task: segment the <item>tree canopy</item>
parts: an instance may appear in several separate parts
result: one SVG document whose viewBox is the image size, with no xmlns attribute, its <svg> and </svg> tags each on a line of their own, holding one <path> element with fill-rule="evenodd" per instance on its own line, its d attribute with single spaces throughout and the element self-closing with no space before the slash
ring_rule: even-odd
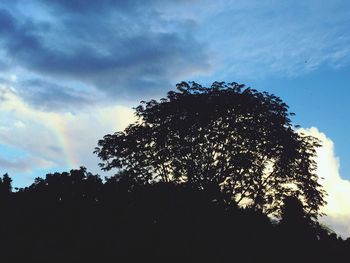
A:
<svg viewBox="0 0 350 263">
<path fill-rule="evenodd" d="M 0 195 L 9 194 L 12 190 L 12 180 L 7 173 L 3 175 L 2 178 L 0 176 Z"/>
<path fill-rule="evenodd" d="M 209 190 L 221 196 L 224 203 L 252 207 L 265 213 L 280 216 L 284 198 L 293 196 L 301 200 L 306 214 L 313 218 L 317 218 L 320 208 L 324 203 L 324 192 L 315 173 L 316 165 L 314 159 L 319 142 L 316 138 L 301 134 L 292 123 L 290 117 L 294 114 L 289 112 L 287 104 L 275 95 L 255 90 L 236 83 L 215 82 L 208 88 L 194 82 L 177 84 L 177 91 L 169 91 L 166 97 L 159 100 L 143 101 L 136 109 L 137 121 L 129 126 L 123 131 L 107 135 L 99 141 L 95 151 L 102 161 L 101 166 L 103 170 L 117 169 L 143 183 L 166 182 L 173 182 L 177 184 L 188 184 L 198 189 Z"/>
</svg>

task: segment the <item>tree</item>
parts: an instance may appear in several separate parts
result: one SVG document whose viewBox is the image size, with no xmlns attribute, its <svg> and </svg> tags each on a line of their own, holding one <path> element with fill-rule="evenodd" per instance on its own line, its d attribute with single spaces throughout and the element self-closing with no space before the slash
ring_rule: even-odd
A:
<svg viewBox="0 0 350 263">
<path fill-rule="evenodd" d="M 98 200 L 103 183 L 99 175 L 94 175 L 87 171 L 86 167 L 81 167 L 78 169 L 73 169 L 69 172 L 64 172 L 62 173 L 56 172 L 52 174 L 47 174 L 45 179 L 41 178 L 36 178 L 34 183 L 30 186 L 21 191 L 27 193 L 33 193 L 37 195 L 39 199 L 43 199 L 43 201 L 71 202 L 78 201 L 88 201 L 94 203 Z"/>
<path fill-rule="evenodd" d="M 12 180 L 7 173 L 5 174 L 4 174 L 2 178 L 0 176 L 0 193 L 4 194 L 8 194 L 11 193 L 12 189 Z"/>
<path fill-rule="evenodd" d="M 169 91 L 166 98 L 144 102 L 136 108 L 137 121 L 127 127 L 124 131 L 106 135 L 98 144 L 95 151 L 102 160 L 101 166 L 104 171 L 116 168 L 134 176 L 140 182 L 147 183 L 160 181 L 189 184 L 199 189 L 219 189 L 226 202 L 252 207 L 268 214 L 280 215 L 284 198 L 288 196 L 296 196 L 303 202 L 306 213 L 315 218 L 319 215 L 319 209 L 324 203 L 324 193 L 315 173 L 316 165 L 314 160 L 315 150 L 320 144 L 316 138 L 300 134 L 291 123 L 288 107 L 279 97 L 265 92 L 260 92 L 236 83 L 215 82 L 208 88 L 194 82 L 177 84 L 177 91 Z"/>
</svg>

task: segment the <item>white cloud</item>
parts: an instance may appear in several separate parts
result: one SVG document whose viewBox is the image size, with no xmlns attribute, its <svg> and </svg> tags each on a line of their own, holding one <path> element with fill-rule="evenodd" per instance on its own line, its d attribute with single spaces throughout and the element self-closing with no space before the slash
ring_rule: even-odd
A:
<svg viewBox="0 0 350 263">
<path fill-rule="evenodd" d="M 93 106 L 80 112 L 73 114 L 70 112 L 61 113 L 53 112 L 48 112 L 35 108 L 21 99 L 13 87 L 0 86 L 0 143 L 13 149 L 18 149 L 33 159 L 25 159 L 21 158 L 13 159 L 5 153 L 0 153 L 2 159 L 1 168 L 15 171 L 15 163 L 21 163 L 22 171 L 31 172 L 36 170 L 59 167 L 66 169 L 76 168 L 80 166 L 85 166 L 93 172 L 100 172 L 98 165 L 99 160 L 92 152 L 97 145 L 97 141 L 107 134 L 123 129 L 134 120 L 133 110 L 128 107 L 122 105 L 101 107 Z"/>
<path fill-rule="evenodd" d="M 25 126 L 25 125 L 21 120 L 20 122 L 19 120 L 15 122 L 14 125 L 15 127 L 20 128 L 24 128 Z"/>
<path fill-rule="evenodd" d="M 17 76 L 14 74 L 13 73 L 10 77 L 11 81 L 16 82 L 17 80 Z"/>
<path fill-rule="evenodd" d="M 320 181 L 328 195 L 326 198 L 327 204 L 322 210 L 328 215 L 322 218 L 320 221 L 329 226 L 338 234 L 345 238 L 350 236 L 350 181 L 341 178 L 339 171 L 340 166 L 340 162 L 338 158 L 335 154 L 334 144 L 332 140 L 313 126 L 311 129 L 301 129 L 305 134 L 309 134 L 321 140 L 322 146 L 317 151 L 317 162 L 318 166 L 317 173 L 320 177 L 325 179 Z"/>
</svg>

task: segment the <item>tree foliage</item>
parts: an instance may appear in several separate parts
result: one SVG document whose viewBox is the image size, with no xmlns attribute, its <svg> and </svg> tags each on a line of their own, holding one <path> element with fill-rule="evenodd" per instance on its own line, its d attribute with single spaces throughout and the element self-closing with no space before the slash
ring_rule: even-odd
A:
<svg viewBox="0 0 350 263">
<path fill-rule="evenodd" d="M 0 195 L 7 194 L 9 194 L 12 190 L 12 180 L 7 173 L 5 174 L 4 174 L 2 178 L 0 176 Z"/>
<path fill-rule="evenodd" d="M 215 82 L 208 88 L 194 82 L 177 84 L 177 91 L 170 91 L 165 98 L 143 102 L 135 109 L 138 120 L 123 131 L 107 135 L 100 141 L 95 151 L 102 160 L 101 166 L 103 170 L 119 169 L 141 182 L 148 183 L 161 181 L 166 182 L 185 183 L 197 188 L 219 192 L 227 203 L 253 207 L 267 214 L 280 215 L 283 200 L 288 196 L 293 196 L 302 200 L 306 213 L 315 219 L 319 214 L 319 209 L 324 203 L 324 193 L 315 173 L 316 165 L 314 160 L 316 147 L 321 146 L 316 138 L 300 134 L 291 123 L 288 107 L 279 97 L 265 92 L 260 92 L 236 83 Z"/>
<path fill-rule="evenodd" d="M 93 203 L 97 201 L 96 198 L 101 190 L 102 184 L 102 180 L 99 175 L 94 175 L 87 171 L 85 167 L 80 167 L 80 169 L 74 170 L 67 172 L 60 173 L 56 172 L 52 174 L 47 174 L 45 179 L 40 177 L 36 178 L 33 184 L 27 188 L 19 190 L 21 191 L 29 192 L 34 193 L 38 196 L 42 195 L 46 195 L 45 201 L 48 202 L 72 202 L 70 203 L 79 202 L 85 200 Z"/>
</svg>

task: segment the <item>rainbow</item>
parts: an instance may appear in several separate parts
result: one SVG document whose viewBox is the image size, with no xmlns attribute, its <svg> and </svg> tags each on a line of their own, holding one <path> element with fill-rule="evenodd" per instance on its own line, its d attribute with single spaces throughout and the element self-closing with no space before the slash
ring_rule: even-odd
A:
<svg viewBox="0 0 350 263">
<path fill-rule="evenodd" d="M 63 158 L 64 162 L 68 169 L 74 169 L 79 167 L 80 166 L 80 162 L 76 155 L 71 142 L 71 137 L 67 131 L 67 126 L 65 121 L 61 118 L 57 118 L 54 123 L 50 128 L 60 147 L 63 151 Z"/>
</svg>

